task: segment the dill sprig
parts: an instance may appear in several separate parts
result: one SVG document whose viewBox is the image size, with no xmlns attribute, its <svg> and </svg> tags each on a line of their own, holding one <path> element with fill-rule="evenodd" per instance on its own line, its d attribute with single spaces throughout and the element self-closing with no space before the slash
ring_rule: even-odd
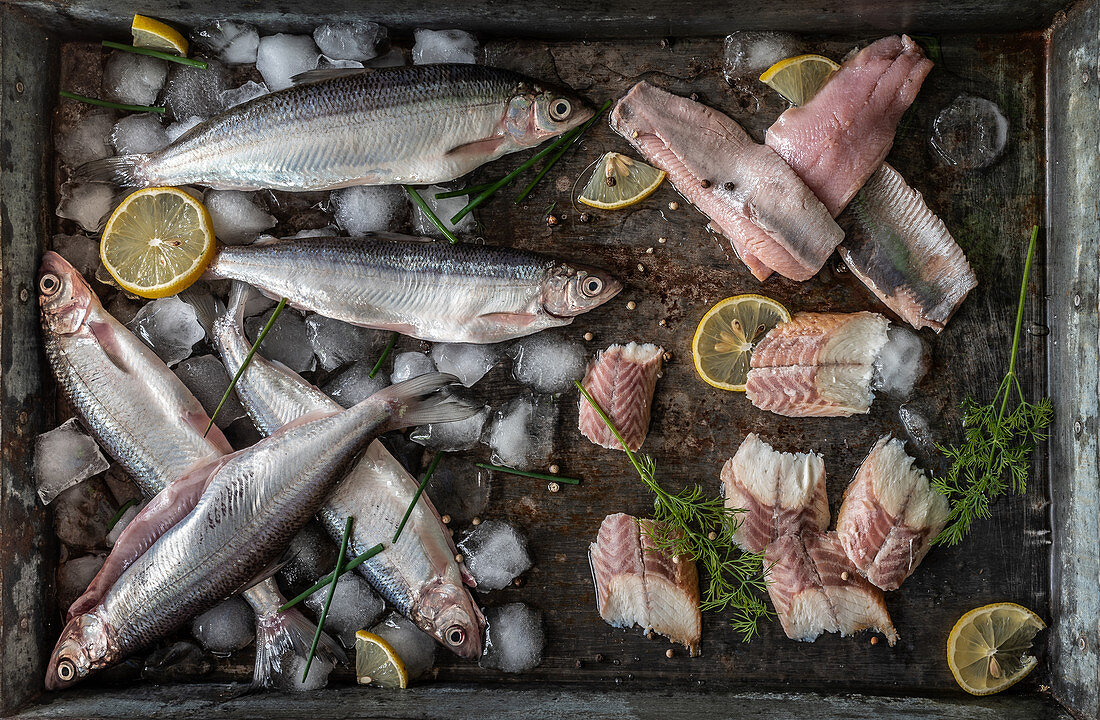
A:
<svg viewBox="0 0 1100 720">
<path fill-rule="evenodd" d="M 771 615 L 759 594 L 766 589 L 767 571 L 763 563 L 763 554 L 740 551 L 734 543 L 734 535 L 742 521 L 743 509 L 726 507 L 723 498 L 707 496 L 698 484 L 674 494 L 662 488 L 656 478 L 656 461 L 649 455 L 638 456 L 630 450 L 610 418 L 580 382 L 575 382 L 579 391 L 619 441 L 641 479 L 654 495 L 654 522 L 646 532 L 659 551 L 688 558 L 700 564 L 709 579 L 699 606 L 702 611 L 731 609 L 733 614 L 730 623 L 746 643 L 758 633 L 758 621 Z"/>
<path fill-rule="evenodd" d="M 1049 397 L 1033 403 L 1027 401 L 1015 369 L 1028 281 L 1038 236 L 1038 226 L 1033 226 L 1020 292 L 1008 372 L 1003 379 L 993 399 L 987 404 L 981 404 L 968 395 L 962 402 L 964 437 L 962 445 L 936 445 L 952 463 L 946 476 L 932 479 L 933 487 L 948 498 L 951 508 L 947 526 L 933 540 L 934 544 L 957 545 L 969 531 L 974 520 L 991 517 L 990 504 L 996 497 L 1010 493 L 1024 495 L 1030 468 L 1030 458 L 1038 442 L 1047 438 L 1046 429 L 1053 420 L 1053 408 Z"/>
</svg>

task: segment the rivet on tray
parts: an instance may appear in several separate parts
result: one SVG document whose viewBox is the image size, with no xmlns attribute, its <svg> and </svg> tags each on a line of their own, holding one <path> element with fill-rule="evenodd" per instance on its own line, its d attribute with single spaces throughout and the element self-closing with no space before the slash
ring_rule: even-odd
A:
<svg viewBox="0 0 1100 720">
<path fill-rule="evenodd" d="M 1073 300 L 1073 304 L 1075 308 L 1079 308 L 1081 304 L 1081 295 L 1076 293 Z"/>
<path fill-rule="evenodd" d="M 21 303 L 26 303 L 29 298 L 29 294 L 27 288 L 23 287 L 20 291 L 20 295 L 19 295 Z"/>
<path fill-rule="evenodd" d="M 1080 420 L 1076 420 L 1078 421 L 1074 421 L 1073 430 L 1075 435 L 1079 435 L 1083 429 L 1083 425 Z"/>
<path fill-rule="evenodd" d="M 1086 650 L 1086 641 L 1084 636 L 1080 636 L 1077 641 L 1077 645 L 1080 650 Z"/>
<path fill-rule="evenodd" d="M 24 91 L 24 85 L 22 81 L 17 81 L 15 87 L 17 93 L 22 94 Z"/>
<path fill-rule="evenodd" d="M 1089 81 L 1089 71 L 1087 70 L 1083 70 L 1081 75 L 1082 83 L 1086 85 Z"/>
</svg>

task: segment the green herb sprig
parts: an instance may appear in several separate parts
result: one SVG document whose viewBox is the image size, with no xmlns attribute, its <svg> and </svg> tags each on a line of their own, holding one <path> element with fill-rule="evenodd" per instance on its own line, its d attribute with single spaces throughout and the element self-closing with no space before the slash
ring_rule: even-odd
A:
<svg viewBox="0 0 1100 720">
<path fill-rule="evenodd" d="M 132 498 L 121 506 L 108 522 L 106 529 L 109 534 L 130 508 L 138 504 L 139 501 L 135 498 Z"/>
<path fill-rule="evenodd" d="M 384 362 L 391 352 L 399 337 L 399 332 L 393 331 L 382 353 L 368 374 L 369 378 L 373 379 L 377 374 L 381 368 Z"/>
<path fill-rule="evenodd" d="M 105 47 L 135 54 L 144 55 L 175 63 L 189 66 L 201 69 L 207 69 L 208 65 L 206 62 L 192 59 L 170 53 L 155 50 L 146 48 L 141 48 L 112 41 L 104 40 L 101 44 Z"/>
<path fill-rule="evenodd" d="M 458 242 L 458 239 L 450 229 L 446 227 L 431 208 L 426 203 L 416 189 L 407 184 L 402 186 L 406 192 L 417 206 L 423 211 L 433 225 L 453 244 Z"/>
<path fill-rule="evenodd" d="M 82 95 L 61 89 L 58 93 L 61 97 L 74 100 L 88 104 L 106 108 L 129 112 L 151 112 L 161 114 L 166 113 L 166 108 L 158 106 L 147 106 L 122 104 Z"/>
<path fill-rule="evenodd" d="M 300 603 L 318 590 L 322 589 L 332 582 L 333 574 L 329 573 L 317 581 L 314 585 L 280 606 L 278 611 L 282 612 Z M 378 543 L 342 566 L 336 577 L 346 574 L 383 551 L 384 547 L 381 543 Z"/>
<path fill-rule="evenodd" d="M 306 660 L 301 682 L 305 683 L 322 633 L 322 629 L 327 617 L 341 571 L 342 567 L 345 563 L 347 548 L 352 527 L 352 516 L 347 516 L 339 551 L 326 598 L 325 602 L 319 615 L 315 632 Z"/>
<path fill-rule="evenodd" d="M 519 476 L 573 485 L 579 485 L 582 481 L 576 478 L 566 477 L 552 474 L 548 474 L 526 471 L 508 467 L 485 463 L 475 463 L 475 466 L 484 469 Z"/>
<path fill-rule="evenodd" d="M 729 624 L 740 634 L 743 641 L 748 643 L 758 632 L 758 621 L 771 615 L 759 594 L 766 589 L 768 568 L 763 564 L 763 554 L 745 552 L 736 548 L 733 537 L 742 522 L 743 509 L 726 507 L 721 497 L 707 497 L 698 484 L 674 494 L 663 489 L 656 479 L 656 461 L 646 454 L 640 458 L 632 452 L 610 418 L 581 383 L 574 381 L 577 388 L 618 440 L 643 482 L 654 494 L 654 522 L 648 533 L 658 550 L 688 558 L 701 564 L 709 580 L 699 607 L 702 611 L 731 609 L 734 615 Z"/>
<path fill-rule="evenodd" d="M 442 457 L 443 453 L 439 452 L 434 457 L 429 466 L 404 514 L 402 519 L 393 537 L 392 543 L 397 542 L 412 513 L 412 512 Z"/>
<path fill-rule="evenodd" d="M 1020 292 L 1008 370 L 989 404 L 981 404 L 969 396 L 962 401 L 964 439 L 962 445 L 936 445 L 952 464 L 946 475 L 932 480 L 933 487 L 948 498 L 951 508 L 947 525 L 933 540 L 933 544 L 953 546 L 962 541 L 975 520 L 989 518 L 991 502 L 999 496 L 1011 493 L 1021 495 L 1025 493 L 1031 458 L 1038 442 L 1047 438 L 1047 430 L 1053 419 L 1053 405 L 1048 397 L 1033 403 L 1026 401 L 1016 370 L 1016 362 L 1022 325 L 1027 286 L 1038 235 L 1038 226 L 1033 226 Z"/>
</svg>

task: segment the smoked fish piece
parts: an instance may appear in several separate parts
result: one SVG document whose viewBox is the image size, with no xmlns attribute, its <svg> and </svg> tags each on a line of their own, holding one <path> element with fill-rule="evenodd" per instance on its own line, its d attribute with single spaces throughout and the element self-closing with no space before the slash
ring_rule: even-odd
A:
<svg viewBox="0 0 1100 720">
<path fill-rule="evenodd" d="M 632 343 L 625 345 L 615 344 L 600 352 L 588 368 L 582 384 L 611 419 L 631 451 L 637 451 L 645 440 L 648 430 L 657 376 L 660 370 L 664 350 L 656 345 Z M 579 404 L 579 426 L 581 433 L 595 444 L 611 449 L 622 449 L 622 445 L 592 407 L 583 398 Z"/>
</svg>

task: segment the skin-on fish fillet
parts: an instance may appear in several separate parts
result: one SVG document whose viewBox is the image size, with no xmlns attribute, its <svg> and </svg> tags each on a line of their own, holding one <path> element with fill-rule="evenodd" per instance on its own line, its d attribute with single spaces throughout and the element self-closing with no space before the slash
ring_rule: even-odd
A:
<svg viewBox="0 0 1100 720">
<path fill-rule="evenodd" d="M 933 64 L 911 38 L 894 35 L 876 41 L 845 62 L 813 98 L 804 105 L 786 110 L 767 131 L 765 142 L 777 152 L 836 217 L 883 162 L 892 146 L 898 121 L 914 100 Z"/>
<path fill-rule="evenodd" d="M 875 444 L 847 489 L 838 515 L 837 532 L 843 549 L 859 571 L 873 584 L 885 590 L 895 590 L 912 573 L 930 549 L 930 542 L 944 527 L 950 510 L 946 498 L 932 489 L 925 473 L 914 466 L 914 458 L 907 456 L 902 441 L 885 436 Z"/>
<path fill-rule="evenodd" d="M 809 279 L 820 269 L 844 235 L 815 194 L 771 148 L 755 142 L 733 119 L 711 108 L 667 92 L 643 81 L 634 86 L 618 103 L 611 113 L 611 126 L 656 166 L 666 171 L 675 188 L 710 219 L 712 227 L 730 240 L 735 251 L 759 280 L 767 279 L 772 270 L 797 281 Z"/>
<path fill-rule="evenodd" d="M 785 534 L 800 532 L 804 529 L 823 531 L 828 527 L 830 517 L 826 490 L 824 461 L 817 453 L 779 453 L 754 433 L 749 433 L 734 456 L 726 462 L 721 473 L 725 506 L 732 508 L 740 508 L 746 511 L 741 517 L 742 522 L 734 537 L 739 546 L 751 552 L 762 552 L 768 544 Z"/>
<path fill-rule="evenodd" d="M 909 186 L 899 172 L 884 162 L 851 202 L 839 221 L 847 232 L 846 240 L 837 248 L 848 267 L 880 300 L 916 329 L 929 326 L 939 333 L 967 295 L 978 283 L 964 253 L 941 220 L 926 205 L 920 192 Z"/>
<path fill-rule="evenodd" d="M 654 392 L 664 350 L 656 345 L 631 343 L 624 345 L 615 344 L 602 351 L 589 366 L 582 384 L 611 419 L 632 452 L 640 448 L 648 432 Z M 579 428 L 582 434 L 597 445 L 612 449 L 622 449 L 622 445 L 588 402 L 582 399 L 579 405 Z"/>
<path fill-rule="evenodd" d="M 843 637 L 871 627 L 884 635 L 892 647 L 899 638 L 884 603 L 882 592 L 861 576 L 842 549 L 835 532 L 819 532 L 807 530 L 801 533 L 784 535 L 768 546 L 764 562 L 772 564 L 769 576 L 768 592 L 785 633 L 790 639 L 813 642 L 822 632 L 839 632 Z"/>
<path fill-rule="evenodd" d="M 888 320 L 876 313 L 860 312 L 856 313 L 798 313 L 790 321 L 779 325 L 768 333 L 754 350 L 746 384 L 746 396 L 755 407 L 791 417 L 825 416 L 830 417 L 867 413 L 874 398 L 871 388 L 874 361 L 887 341 Z"/>
<path fill-rule="evenodd" d="M 701 620 L 698 579 L 695 563 L 685 558 L 676 563 L 667 554 L 657 551 L 647 532 L 654 521 L 619 513 L 604 517 L 596 541 L 590 545 L 589 554 L 596 594 L 597 609 L 604 620 L 615 627 L 630 627 L 637 624 L 647 631 L 652 630 L 686 646 L 693 657 L 699 655 L 701 638 Z"/>
</svg>

